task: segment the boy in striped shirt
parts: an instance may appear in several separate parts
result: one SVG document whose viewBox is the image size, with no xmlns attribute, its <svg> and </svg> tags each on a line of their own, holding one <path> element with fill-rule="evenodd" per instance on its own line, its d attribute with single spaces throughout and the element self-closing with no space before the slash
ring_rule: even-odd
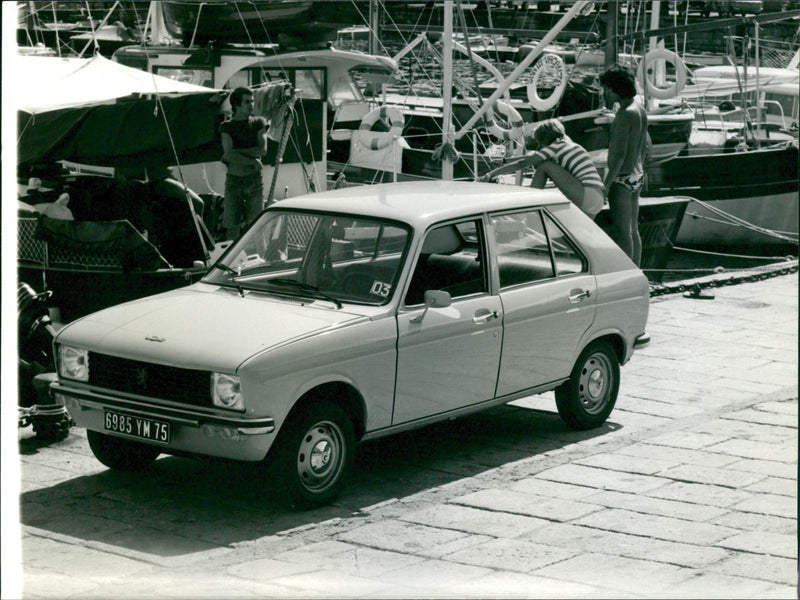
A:
<svg viewBox="0 0 800 600">
<path fill-rule="evenodd" d="M 528 166 L 535 167 L 531 187 L 543 189 L 549 178 L 561 192 L 593 220 L 603 207 L 605 192 L 604 184 L 588 152 L 581 146 L 573 142 L 567 135 L 561 122 L 556 119 L 549 119 L 539 123 L 533 133 L 533 143 L 536 150 L 528 155 L 511 161 L 483 177 L 488 179 L 500 174 L 516 171 Z"/>
</svg>

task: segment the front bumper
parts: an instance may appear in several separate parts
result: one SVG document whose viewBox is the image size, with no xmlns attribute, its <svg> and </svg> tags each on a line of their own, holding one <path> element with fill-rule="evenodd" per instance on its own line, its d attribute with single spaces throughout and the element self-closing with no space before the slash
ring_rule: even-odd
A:
<svg viewBox="0 0 800 600">
<path fill-rule="evenodd" d="M 239 416 L 225 416 L 190 408 L 155 405 L 150 401 L 129 397 L 117 396 L 110 392 L 72 386 L 56 380 L 51 386 L 55 401 L 65 406 L 78 427 L 147 443 L 161 447 L 165 453 L 176 452 L 206 455 L 244 461 L 258 461 L 265 457 L 275 437 L 275 424 L 272 418 L 247 419 Z M 169 444 L 165 444 L 107 431 L 105 427 L 105 413 L 106 409 L 135 416 L 169 422 L 171 432 Z"/>
</svg>

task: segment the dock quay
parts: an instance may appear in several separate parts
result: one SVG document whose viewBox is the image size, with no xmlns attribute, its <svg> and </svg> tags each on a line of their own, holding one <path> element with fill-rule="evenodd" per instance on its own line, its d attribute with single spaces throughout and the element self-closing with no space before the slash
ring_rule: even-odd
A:
<svg viewBox="0 0 800 600">
<path fill-rule="evenodd" d="M 297 513 L 275 505 L 254 480 L 251 467 L 162 456 L 145 474 L 111 473 L 91 456 L 83 430 L 74 428 L 63 442 L 39 443 L 30 430 L 19 430 L 17 464 L 4 452 L 3 598 L 147 597 L 152 598 L 693 598 L 797 598 L 798 320 L 797 260 L 731 282 L 729 272 L 680 283 L 652 296 L 648 332 L 653 340 L 624 367 L 617 406 L 605 426 L 588 432 L 569 431 L 557 416 L 552 394 L 534 396 L 478 414 L 360 446 L 353 481 L 333 506 Z M 21 488 L 12 490 L 16 467 Z"/>
</svg>

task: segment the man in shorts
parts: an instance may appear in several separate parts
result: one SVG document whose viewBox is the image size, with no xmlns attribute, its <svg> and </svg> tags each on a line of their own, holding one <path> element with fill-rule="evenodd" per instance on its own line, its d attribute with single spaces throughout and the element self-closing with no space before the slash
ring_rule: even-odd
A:
<svg viewBox="0 0 800 600">
<path fill-rule="evenodd" d="M 223 149 L 222 162 L 226 164 L 227 170 L 223 208 L 223 225 L 226 230 L 226 239 L 237 239 L 243 226 L 249 225 L 262 211 L 264 205 L 262 172 L 263 166 L 261 159 L 266 152 L 266 141 L 267 123 L 264 117 L 253 117 L 254 103 L 254 93 L 246 87 L 238 87 L 230 94 L 230 102 L 233 113 L 232 117 L 220 125 L 220 130 Z"/>
</svg>

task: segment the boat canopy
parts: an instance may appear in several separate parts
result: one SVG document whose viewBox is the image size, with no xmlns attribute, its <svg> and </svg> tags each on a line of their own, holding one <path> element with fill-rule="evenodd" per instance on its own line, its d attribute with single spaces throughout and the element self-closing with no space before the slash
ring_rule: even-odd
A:
<svg viewBox="0 0 800 600">
<path fill-rule="evenodd" d="M 87 59 L 32 56 L 15 57 L 15 66 L 25 78 L 25 83 L 10 96 L 17 108 L 18 127 L 17 162 L 22 165 L 36 162 L 66 160 L 93 165 L 113 166 L 157 164 L 170 165 L 182 162 L 193 162 L 207 151 L 213 151 L 213 160 L 219 157 L 217 126 L 221 119 L 220 104 L 223 98 L 220 91 L 158 76 L 125 66 L 98 55 Z"/>
</svg>

